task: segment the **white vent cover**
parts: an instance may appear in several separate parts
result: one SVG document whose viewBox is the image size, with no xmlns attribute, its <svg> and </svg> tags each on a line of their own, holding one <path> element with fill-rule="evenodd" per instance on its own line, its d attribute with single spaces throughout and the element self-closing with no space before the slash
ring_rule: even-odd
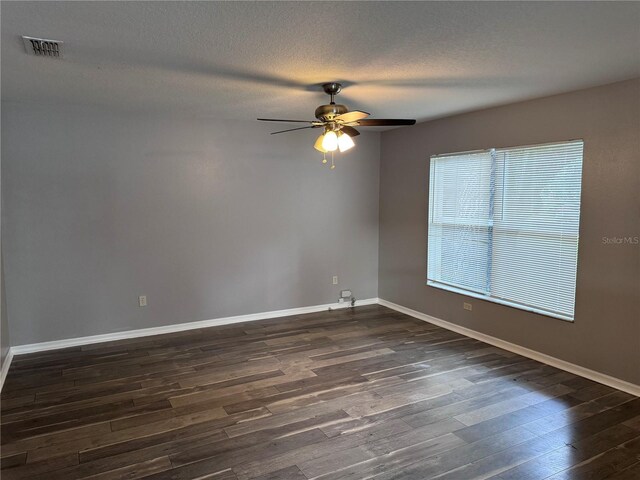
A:
<svg viewBox="0 0 640 480">
<path fill-rule="evenodd" d="M 63 42 L 61 41 L 44 39 L 25 36 L 22 37 L 27 53 L 31 55 L 61 58 L 62 56 L 62 48 Z"/>
</svg>

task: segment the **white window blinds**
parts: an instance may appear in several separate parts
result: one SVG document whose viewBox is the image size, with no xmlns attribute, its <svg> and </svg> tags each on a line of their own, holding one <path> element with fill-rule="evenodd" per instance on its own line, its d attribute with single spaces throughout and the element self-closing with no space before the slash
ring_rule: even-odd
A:
<svg viewBox="0 0 640 480">
<path fill-rule="evenodd" d="M 583 141 L 561 143 L 436 156 L 431 158 L 430 179 L 427 284 L 573 321 L 574 311 Z"/>
</svg>

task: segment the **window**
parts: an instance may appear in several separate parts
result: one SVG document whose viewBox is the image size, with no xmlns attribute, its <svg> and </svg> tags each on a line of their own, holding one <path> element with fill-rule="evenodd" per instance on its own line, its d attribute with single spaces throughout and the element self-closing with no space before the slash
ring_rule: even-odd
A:
<svg viewBox="0 0 640 480">
<path fill-rule="evenodd" d="M 431 156 L 430 177 L 427 275 L 428 285 L 567 320 L 574 319 L 583 141 L 579 140 L 560 143 Z"/>
</svg>

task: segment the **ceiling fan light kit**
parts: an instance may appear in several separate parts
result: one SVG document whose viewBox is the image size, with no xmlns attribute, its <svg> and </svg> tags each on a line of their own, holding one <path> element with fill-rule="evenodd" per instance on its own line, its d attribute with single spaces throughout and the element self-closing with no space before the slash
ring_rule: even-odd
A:
<svg viewBox="0 0 640 480">
<path fill-rule="evenodd" d="M 308 126 L 300 127 L 275 132 L 271 134 L 276 134 L 311 128 L 324 128 L 324 132 L 315 140 L 314 148 L 323 154 L 323 163 L 327 163 L 326 153 L 331 153 L 331 169 L 335 168 L 332 156 L 337 149 L 342 153 L 347 151 L 355 146 L 353 138 L 361 133 L 354 127 L 415 125 L 416 120 L 412 119 L 365 119 L 371 114 L 361 111 L 349 111 L 345 105 L 336 104 L 334 100 L 336 95 L 342 90 L 342 84 L 335 82 L 322 84 L 323 91 L 330 96 L 330 103 L 316 108 L 315 113 L 316 121 L 272 119 L 257 118 L 260 121 L 266 121 L 292 123 L 308 123 Z"/>
</svg>

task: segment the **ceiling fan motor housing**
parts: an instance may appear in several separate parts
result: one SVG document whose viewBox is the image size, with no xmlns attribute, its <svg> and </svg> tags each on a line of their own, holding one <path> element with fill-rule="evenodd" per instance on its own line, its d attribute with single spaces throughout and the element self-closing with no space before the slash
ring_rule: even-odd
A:
<svg viewBox="0 0 640 480">
<path fill-rule="evenodd" d="M 338 104 L 326 104 L 318 107 L 315 111 L 315 116 L 318 120 L 323 121 L 329 121 L 337 116 L 348 112 L 348 108 L 344 105 Z"/>
</svg>

